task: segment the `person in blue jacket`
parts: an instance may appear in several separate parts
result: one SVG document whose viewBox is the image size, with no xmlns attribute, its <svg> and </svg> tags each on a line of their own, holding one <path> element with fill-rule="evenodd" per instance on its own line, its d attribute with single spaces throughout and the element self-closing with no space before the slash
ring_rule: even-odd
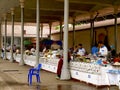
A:
<svg viewBox="0 0 120 90">
<path fill-rule="evenodd" d="M 92 55 L 94 55 L 99 56 L 97 54 L 99 50 L 98 47 L 98 45 L 96 44 L 92 47 L 91 51 Z"/>
</svg>

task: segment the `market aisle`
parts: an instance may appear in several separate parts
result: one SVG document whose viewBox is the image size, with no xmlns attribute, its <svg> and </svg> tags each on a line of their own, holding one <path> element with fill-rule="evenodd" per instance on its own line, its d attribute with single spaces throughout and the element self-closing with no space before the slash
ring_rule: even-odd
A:
<svg viewBox="0 0 120 90">
<path fill-rule="evenodd" d="M 28 86 L 27 79 L 27 74 L 30 67 L 31 69 L 31 67 L 26 65 L 22 66 L 21 66 L 17 63 L 12 63 L 7 60 L 4 60 L 0 59 L 0 90 L 118 90 L 118 87 L 114 86 L 109 87 L 111 88 L 105 87 L 101 87 L 97 88 L 94 86 L 84 83 L 77 81 L 72 80 L 66 81 L 56 80 L 56 74 L 52 73 L 42 70 L 41 71 L 41 83 L 39 84 L 36 83 L 36 79 L 34 77 L 33 80 L 33 84 L 32 86 Z"/>
</svg>

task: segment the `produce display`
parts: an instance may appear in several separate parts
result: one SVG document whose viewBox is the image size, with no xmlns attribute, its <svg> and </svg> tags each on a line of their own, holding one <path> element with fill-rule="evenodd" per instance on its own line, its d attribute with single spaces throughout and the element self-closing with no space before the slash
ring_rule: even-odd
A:
<svg viewBox="0 0 120 90">
<path fill-rule="evenodd" d="M 84 72 L 94 74 L 100 74 L 101 73 L 100 66 L 96 64 L 87 63 L 81 62 L 72 61 L 71 63 L 70 61 L 70 69 L 77 70 L 81 72 Z"/>
</svg>

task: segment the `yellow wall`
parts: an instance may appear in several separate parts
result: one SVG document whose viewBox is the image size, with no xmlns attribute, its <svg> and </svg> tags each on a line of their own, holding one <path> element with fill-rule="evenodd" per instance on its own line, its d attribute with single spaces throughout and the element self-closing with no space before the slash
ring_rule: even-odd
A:
<svg viewBox="0 0 120 90">
<path fill-rule="evenodd" d="M 77 44 L 82 43 L 84 48 L 85 48 L 87 52 L 90 52 L 90 29 L 86 29 L 88 30 L 83 30 L 79 31 L 81 30 L 75 32 L 75 45 L 79 45 Z M 108 26 L 105 28 L 106 27 L 94 28 L 94 29 L 96 32 L 96 38 L 98 42 L 98 36 L 100 33 L 104 33 L 106 36 L 106 29 L 108 32 L 108 39 L 109 45 L 114 45 L 114 26 Z M 71 32 L 69 32 L 68 42 L 69 48 L 72 47 L 73 43 L 73 33 Z M 120 25 L 118 25 L 118 32 L 117 30 L 118 34 L 117 36 L 118 36 L 117 40 L 118 38 L 117 43 L 118 43 L 117 47 L 118 45 L 117 49 L 119 53 L 120 51 Z M 58 32 L 57 34 L 53 34 L 52 37 L 53 40 L 59 40 L 59 35 L 60 35 Z"/>
</svg>

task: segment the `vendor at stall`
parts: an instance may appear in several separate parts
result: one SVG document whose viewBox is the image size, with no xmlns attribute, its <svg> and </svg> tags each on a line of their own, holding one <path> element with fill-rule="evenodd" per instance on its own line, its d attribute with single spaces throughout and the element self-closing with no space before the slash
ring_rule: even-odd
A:
<svg viewBox="0 0 120 90">
<path fill-rule="evenodd" d="M 101 56 L 106 58 L 108 54 L 108 49 L 107 48 L 101 40 L 99 43 L 98 41 L 99 53 L 98 51 L 98 56 Z"/>
<path fill-rule="evenodd" d="M 97 55 L 98 51 L 98 45 L 96 44 L 92 47 L 91 51 L 92 55 L 97 56 L 99 55 Z"/>
<path fill-rule="evenodd" d="M 32 47 L 30 51 L 32 55 L 35 55 L 35 51 L 36 51 L 34 47 Z"/>
<path fill-rule="evenodd" d="M 111 55 L 113 59 L 117 54 L 114 46 L 113 45 L 109 46 L 111 47 Z"/>
<path fill-rule="evenodd" d="M 84 56 L 86 52 L 82 45 L 83 44 L 79 44 L 78 46 L 78 50 L 77 54 L 81 56 Z"/>
</svg>

